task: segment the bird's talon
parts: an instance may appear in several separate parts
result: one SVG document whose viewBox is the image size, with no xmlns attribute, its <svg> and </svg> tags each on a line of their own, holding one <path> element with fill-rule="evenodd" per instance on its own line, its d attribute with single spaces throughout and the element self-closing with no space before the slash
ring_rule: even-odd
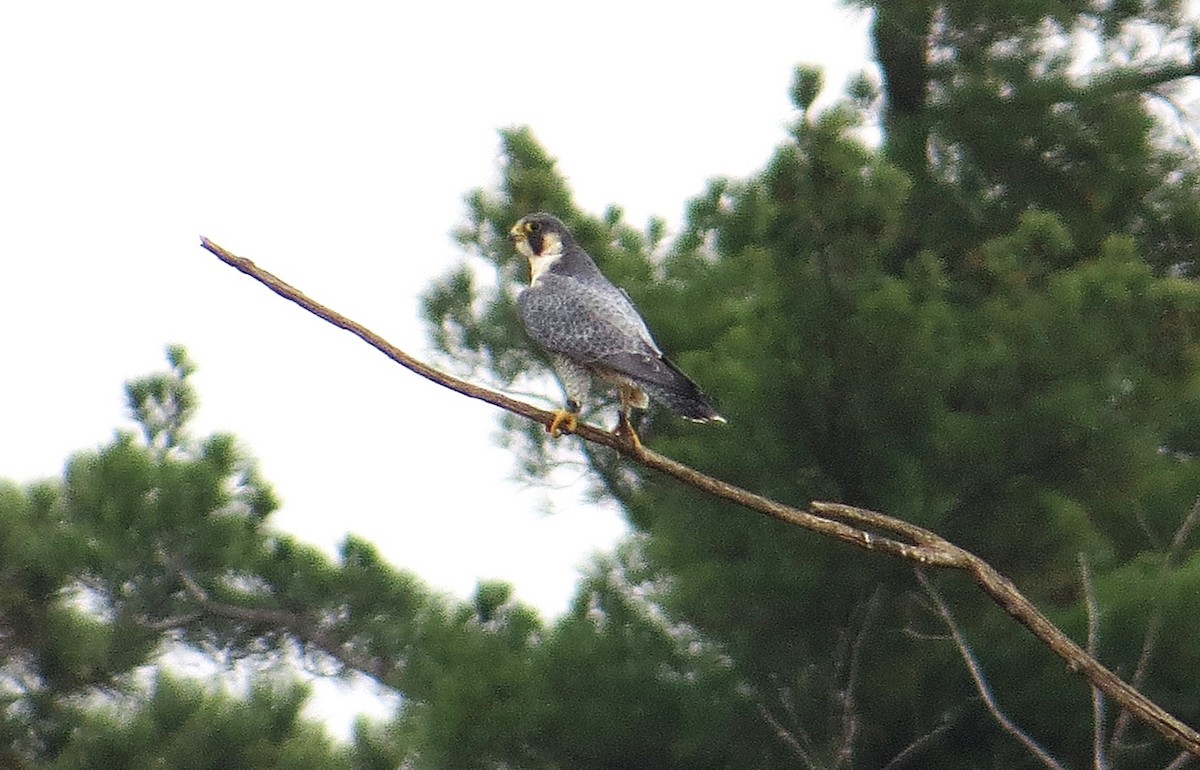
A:
<svg viewBox="0 0 1200 770">
<path fill-rule="evenodd" d="M 643 447 L 639 437 L 628 419 L 622 416 L 614 432 L 617 437 L 621 439 L 636 451 L 641 451 Z"/>
<path fill-rule="evenodd" d="M 575 414 L 567 410 L 557 410 L 551 422 L 547 427 L 547 431 L 551 434 L 552 437 L 557 438 L 564 432 L 569 433 L 575 433 L 577 426 L 577 418 Z"/>
</svg>

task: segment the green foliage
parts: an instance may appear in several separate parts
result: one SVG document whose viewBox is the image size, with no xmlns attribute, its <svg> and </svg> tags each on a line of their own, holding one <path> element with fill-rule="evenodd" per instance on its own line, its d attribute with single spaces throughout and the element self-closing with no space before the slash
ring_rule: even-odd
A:
<svg viewBox="0 0 1200 770">
<path fill-rule="evenodd" d="M 810 66 L 796 67 L 793 76 L 793 81 L 790 95 L 794 106 L 802 112 L 807 112 L 813 105 L 823 86 L 823 74 L 819 68 Z"/>
<path fill-rule="evenodd" d="M 489 634 L 472 634 L 463 629 L 442 645 L 457 652 L 438 675 L 436 689 L 405 705 L 398 726 L 406 754 L 417 768 L 549 767 L 592 768 L 631 767 L 727 767 L 741 755 L 758 755 L 766 734 L 747 717 L 744 701 L 725 697 L 734 682 L 728 665 L 691 633 L 666 627 L 638 594 L 646 586 L 638 584 L 636 570 L 621 559 L 599 561 L 586 578 L 571 612 L 554 626 L 531 636 L 523 632 L 528 625 L 509 609 L 502 617 L 482 622 Z M 496 586 L 484 586 L 476 598 L 476 604 L 503 594 Z M 475 614 L 468 629 L 483 619 Z M 714 718 L 720 718 L 718 732 L 713 732 Z"/>
<path fill-rule="evenodd" d="M 174 345 L 168 347 L 166 355 L 170 368 L 169 372 L 152 375 L 127 384 L 126 389 L 127 404 L 133 416 L 143 431 L 145 443 L 164 451 L 181 444 L 184 438 L 180 432 L 195 410 L 196 404 L 195 395 L 191 388 L 182 386 L 184 379 L 196 370 L 182 346 Z"/>
<path fill-rule="evenodd" d="M 142 432 L 117 435 L 108 446 L 72 458 L 62 483 L 0 487 L 0 547 L 5 579 L 0 584 L 0 630 L 6 643 L 2 765 L 21 768 L 132 767 L 358 768 L 431 767 L 606 767 L 638 764 L 638 756 L 661 756 L 666 766 L 726 766 L 736 743 L 735 720 L 725 724 L 728 745 L 716 751 L 706 741 L 709 715 L 684 697 L 704 677 L 729 675 L 714 656 L 690 654 L 635 596 L 617 563 L 596 569 L 574 614 L 549 629 L 533 611 L 514 601 L 508 584 L 484 583 L 470 603 L 450 602 L 384 562 L 371 542 L 349 536 L 335 560 L 266 527 L 275 498 L 231 437 L 190 438 L 186 422 L 197 401 L 188 378 L 193 369 L 181 350 L 171 350 L 169 371 L 130 382 L 130 410 Z M 404 695 L 404 705 L 393 723 L 357 725 L 352 746 L 339 747 L 300 714 L 308 691 L 285 678 L 256 678 L 245 695 L 200 685 L 167 673 L 173 651 L 186 647 L 227 663 L 248 658 L 274 666 L 297 657 L 325 671 L 360 672 Z M 613 678 L 593 675 L 592 658 L 639 661 Z M 665 736 L 655 721 L 667 709 L 680 735 Z M 619 730 L 593 720 L 604 714 L 615 714 Z M 151 685 L 144 684 L 148 667 L 160 667 Z M 572 707 L 560 699 L 577 694 L 585 701 Z"/>
<path fill-rule="evenodd" d="M 247 566 L 259 558 L 267 538 L 261 524 L 276 506 L 271 492 L 228 435 L 192 442 L 185 429 L 197 399 L 187 379 L 194 369 L 180 347 L 168 350 L 170 370 L 128 383 L 129 407 L 142 435 L 118 434 L 109 446 L 73 457 L 61 482 L 37 484 L 24 491 L 7 485 L 0 492 L 0 563 L 4 564 L 0 595 L 0 629 L 5 641 L 5 709 L 0 720 L 0 764 L 11 768 L 137 767 L 349 767 L 349 760 L 319 729 L 299 718 L 307 690 L 289 683 L 260 681 L 243 700 L 161 673 L 147 693 L 138 672 L 181 643 L 238 656 L 265 649 L 275 635 L 231 617 L 207 618 L 202 602 L 230 593 L 237 580 L 251 581 Z"/>
<path fill-rule="evenodd" d="M 798 68 L 790 96 L 802 117 L 760 172 L 742 180 L 717 179 L 691 203 L 681 232 L 666 240 L 656 225 L 640 233 L 613 211 L 594 219 L 577 210 L 552 160 L 524 129 L 502 133 L 506 161 L 500 187 L 468 196 L 469 224 L 459 236 L 472 262 L 431 289 L 426 309 L 437 344 L 454 360 L 472 362 L 505 386 L 544 381 L 545 363 L 513 322 L 511 285 L 526 276 L 502 235 L 519 216 L 542 208 L 563 216 L 609 277 L 629 291 L 664 349 L 716 396 L 729 428 L 696 427 L 651 411 L 639 428 L 648 445 L 725 479 L 790 503 L 824 497 L 876 508 L 935 529 L 988 559 L 1073 632 L 1082 632 L 1079 554 L 1096 571 L 1102 608 L 1103 659 L 1120 671 L 1133 670 L 1154 608 L 1177 595 L 1180 603 L 1155 614 L 1174 640 L 1143 686 L 1194 724 L 1200 717 L 1196 688 L 1175 668 L 1200 641 L 1182 597 L 1166 588 L 1188 571 L 1171 565 L 1126 580 L 1134 564 L 1166 564 L 1164 553 L 1200 491 L 1195 455 L 1200 374 L 1196 333 L 1200 288 L 1178 276 L 1191 272 L 1200 203 L 1196 166 L 1158 132 L 1144 93 L 1170 79 L 1170 63 L 1121 56 L 1131 24 L 1170 38 L 1178 8 L 1136 4 L 1100 12 L 1091 5 L 1029 3 L 1005 10 L 975 3 L 934 6 L 914 1 L 878 6 L 876 42 L 884 69 L 886 145 L 877 153 L 855 138 L 874 102 L 872 88 L 859 81 L 848 101 L 813 116 L 820 72 Z M 783 766 L 804 754 L 815 765 L 880 767 L 921 736 L 949 723 L 949 732 L 919 760 L 952 766 L 1017 765 L 1024 751 L 980 710 L 956 649 L 929 637 L 945 631 L 900 565 L 868 557 L 713 502 L 588 449 L 599 491 L 620 501 L 640 535 L 633 548 L 654 591 L 644 598 L 667 623 L 687 628 L 729 664 L 720 681 L 729 710 L 705 722 L 714 734 L 732 724 L 763 739 L 733 766 Z M 1009 712 L 1063 757 L 1083 763 L 1091 747 L 1087 689 L 969 586 L 946 585 L 960 622 Z M 535 427 L 505 421 L 506 438 L 530 475 L 545 475 L 571 443 L 555 446 Z M 1102 55 L 1082 77 L 1061 30 L 1097 35 Z M 611 677 L 644 659 L 606 645 L 587 653 Z M 1167 761 L 1169 747 L 1113 747 L 1117 763 Z M 1177 547 L 1179 564 L 1193 564 L 1198 536 L 1187 531 Z M 657 716 L 666 736 L 691 734 L 664 706 Z M 851 696 L 859 734 L 846 738 L 844 699 Z M 670 651 L 636 652 L 667 664 Z M 461 276 L 489 276 L 477 286 Z"/>
<path fill-rule="evenodd" d="M 242 768 L 346 768 L 352 767 L 348 752 L 336 750 L 328 738 L 299 719 L 300 709 L 307 695 L 305 689 L 293 684 L 273 685 L 267 682 L 258 682 L 244 700 L 206 691 L 201 685 L 159 673 L 147 700 L 130 715 L 105 706 L 81 718 L 67 747 L 47 768 L 63 770 L 103 767 L 138 769 L 164 767 L 199 770 L 235 767 Z"/>
<path fill-rule="evenodd" d="M 1112 233 L 1125 233 L 1136 239 L 1143 260 L 1160 268 L 1193 263 L 1200 216 L 1197 175 L 1186 143 L 1157 129 L 1148 100 L 1169 104 L 1183 78 L 1196 74 L 1193 33 L 1179 3 L 1147 0 L 1100 4 L 1077 0 L 988 3 L 859 0 L 859 4 L 876 10 L 872 36 L 887 95 L 885 154 L 918 183 L 908 206 L 907 256 L 922 248 L 935 248 L 956 268 L 980 239 L 1005 233 L 1030 209 L 1052 210 L 1070 227 L 1080 247 L 1090 250 Z"/>
</svg>

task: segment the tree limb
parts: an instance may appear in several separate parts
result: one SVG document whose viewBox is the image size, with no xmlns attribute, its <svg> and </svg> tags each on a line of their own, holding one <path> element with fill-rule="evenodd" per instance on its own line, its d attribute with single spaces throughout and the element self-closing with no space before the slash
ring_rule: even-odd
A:
<svg viewBox="0 0 1200 770">
<path fill-rule="evenodd" d="M 1192 763 L 1192 762 L 1197 756 L 1189 752 L 1185 751 L 1179 754 L 1171 763 L 1164 768 L 1164 770 L 1182 770 Z"/>
<path fill-rule="evenodd" d="M 1084 554 L 1080 553 L 1078 557 L 1080 568 L 1081 586 L 1085 600 L 1087 616 L 1087 651 L 1090 656 L 1096 657 L 1099 640 L 1099 606 L 1095 594 L 1090 568 Z M 1109 765 L 1105 753 L 1104 721 L 1105 717 L 1105 704 L 1102 691 L 1093 685 L 1091 689 L 1093 714 L 1093 754 L 1094 770 L 1108 770 Z"/>
<path fill-rule="evenodd" d="M 1003 730 L 1014 737 L 1041 761 L 1049 770 L 1064 770 L 1066 769 L 1030 736 L 1008 718 L 998 705 L 978 661 L 957 624 L 947 604 L 922 570 L 916 569 L 916 576 L 949 630 L 953 641 L 965 663 L 986 708 Z"/>
<path fill-rule="evenodd" d="M 758 703 L 757 708 L 760 715 L 775 733 L 777 738 L 789 747 L 802 762 L 807 770 L 819 770 L 819 766 L 815 762 L 798 739 L 779 722 L 765 705 Z"/>
<path fill-rule="evenodd" d="M 887 763 L 881 770 L 897 770 L 905 766 L 928 745 L 943 736 L 954 724 L 957 714 L 952 712 L 947 712 L 942 715 L 940 722 L 931 730 L 917 737 Z"/>
<path fill-rule="evenodd" d="M 585 441 L 609 447 L 634 462 L 674 478 L 691 487 L 794 526 L 798 526 L 867 550 L 911 561 L 918 565 L 957 569 L 969 574 L 979 587 L 1077 673 L 1172 742 L 1200 757 L 1200 734 L 1115 675 L 1061 631 L 1005 577 L 980 558 L 922 527 L 879 513 L 838 503 L 812 501 L 805 511 L 724 482 L 593 425 L 580 423 L 575 433 Z M 446 374 L 406 354 L 365 327 L 320 304 L 272 274 L 202 237 L 202 247 L 229 265 L 328 322 L 351 333 L 412 372 L 463 395 L 480 400 L 549 427 L 553 413 Z"/>
<path fill-rule="evenodd" d="M 201 613 L 267 629 L 280 629 L 291 635 L 301 648 L 306 647 L 314 648 L 329 656 L 347 668 L 365 674 L 387 687 L 391 675 L 404 667 L 404 661 L 388 661 L 360 652 L 336 638 L 314 618 L 282 609 L 259 607 L 251 607 L 214 600 L 210 595 L 182 565 L 178 559 L 161 549 L 157 558 L 180 582 L 186 595 L 196 611 L 172 618 L 164 619 L 149 627 L 161 626 L 171 620 L 177 620 L 180 628 L 198 617 Z"/>
<path fill-rule="evenodd" d="M 1113 94 L 1130 93 L 1142 94 L 1158 87 L 1188 78 L 1200 75 L 1200 60 L 1161 64 L 1154 68 L 1145 70 L 1133 69 L 1120 69 L 1104 74 L 1097 78 L 1095 83 L 1083 89 L 1084 97 L 1103 98 Z"/>
<path fill-rule="evenodd" d="M 853 767 L 854 748 L 861 726 L 855 698 L 855 690 L 858 685 L 861 657 L 872 623 L 880 605 L 883 592 L 883 585 L 879 583 L 873 591 L 866 604 L 858 631 L 854 636 L 845 655 L 847 659 L 844 663 L 839 663 L 839 668 L 845 668 L 844 686 L 834 694 L 841 708 L 842 733 L 839 747 L 834 756 L 835 761 L 834 768 Z M 848 622 L 846 632 L 850 632 Z"/>
<path fill-rule="evenodd" d="M 1153 654 L 1164 619 L 1160 600 L 1156 605 L 1150 619 L 1132 678 L 1132 687 L 1141 688 L 1148 675 Z M 1172 569 L 1192 531 L 1200 520 L 1200 498 L 1197 499 L 1175 532 L 1164 556 L 1159 578 L 1165 578 Z M 1110 745 L 1114 750 L 1123 746 L 1125 734 L 1129 727 L 1131 714 L 1128 710 L 1123 709 L 1118 716 L 1110 736 Z"/>
</svg>

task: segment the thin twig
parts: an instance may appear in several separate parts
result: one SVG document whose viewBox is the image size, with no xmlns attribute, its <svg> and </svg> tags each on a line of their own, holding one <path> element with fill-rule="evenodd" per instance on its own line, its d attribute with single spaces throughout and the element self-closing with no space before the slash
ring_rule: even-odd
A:
<svg viewBox="0 0 1200 770">
<path fill-rule="evenodd" d="M 791 749 L 808 770 L 818 770 L 819 766 L 814 762 L 811 756 L 800 743 L 798 739 L 779 722 L 763 704 L 757 704 L 760 715 L 774 731 L 777 738 Z"/>
<path fill-rule="evenodd" d="M 806 679 L 811 679 L 807 675 L 812 672 L 804 671 L 796 676 L 797 687 L 794 688 L 780 683 L 776 674 L 770 674 L 770 679 L 775 686 L 778 700 L 792 726 L 792 732 L 796 734 L 800 743 L 811 751 L 814 744 L 812 738 L 804 727 L 795 705 L 795 691 L 804 689 Z"/>
<path fill-rule="evenodd" d="M 199 619 L 202 615 L 198 610 L 177 615 L 169 616 L 155 620 L 144 620 L 140 621 L 140 625 L 148 630 L 158 633 L 175 630 L 187 625 Z"/>
<path fill-rule="evenodd" d="M 967 572 L 990 597 L 1078 673 L 1175 744 L 1200 756 L 1200 735 L 1111 672 L 1055 626 L 1010 581 L 977 556 L 924 528 L 883 514 L 838 503 L 812 501 L 806 511 L 764 497 L 715 478 L 595 426 L 581 423 L 575 432 L 582 440 L 609 447 L 644 467 L 661 472 L 699 490 L 776 519 L 865 549 L 929 566 L 952 568 Z M 448 375 L 413 358 L 364 327 L 318 303 L 249 260 L 231 253 L 203 237 L 202 247 L 231 266 L 324 320 L 357 336 L 405 368 L 447 388 L 549 427 L 554 414 Z"/>
<path fill-rule="evenodd" d="M 873 591 L 866 604 L 860 626 L 850 646 L 844 686 L 839 694 L 842 717 L 842 733 L 840 749 L 836 750 L 834 767 L 851 766 L 854 754 L 854 748 L 860 726 L 860 721 L 854 695 L 858 682 L 862 652 L 872 623 L 880 605 L 884 586 L 880 584 Z"/>
<path fill-rule="evenodd" d="M 959 652 L 965 663 L 986 708 L 1003 730 L 1014 737 L 1042 762 L 1045 766 L 1054 770 L 1065 770 L 1064 766 L 1058 762 L 1030 736 L 1009 719 L 999 707 L 978 661 L 957 624 L 947 604 L 922 570 L 918 568 L 915 575 L 934 604 L 943 621 L 946 625 Z"/>
<path fill-rule="evenodd" d="M 1087 653 L 1093 657 L 1097 656 L 1099 629 L 1099 609 L 1094 590 L 1091 572 L 1084 553 L 1078 555 L 1081 583 L 1087 614 Z M 1093 761 L 1095 770 L 1108 770 L 1109 766 L 1105 755 L 1104 720 L 1105 703 L 1102 691 L 1094 685 L 1091 688 L 1093 715 Z"/>
<path fill-rule="evenodd" d="M 921 751 L 928 745 L 942 736 L 952 727 L 956 715 L 948 711 L 942 717 L 938 725 L 928 732 L 917 737 L 887 763 L 881 770 L 898 770 L 907 764 Z"/>
<path fill-rule="evenodd" d="M 1157 601 L 1148 623 L 1137 663 L 1131 681 L 1132 686 L 1140 690 L 1148 676 L 1152 658 L 1164 620 L 1164 615 L 1161 601 Z M 1173 535 L 1163 559 L 1159 577 L 1163 580 L 1173 568 L 1194 528 L 1200 521 L 1200 498 L 1197 498 Z M 1114 750 L 1124 745 L 1124 739 L 1131 722 L 1131 711 L 1124 707 L 1116 719 L 1110 738 L 1110 745 Z"/>
</svg>

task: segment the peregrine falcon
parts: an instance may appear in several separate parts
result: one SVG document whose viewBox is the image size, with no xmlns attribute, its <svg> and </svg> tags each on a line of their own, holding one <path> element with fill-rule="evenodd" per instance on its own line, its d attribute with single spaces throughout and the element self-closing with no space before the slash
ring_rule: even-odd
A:
<svg viewBox="0 0 1200 770">
<path fill-rule="evenodd" d="M 697 385 L 663 355 L 627 294 L 609 282 L 559 219 L 547 213 L 534 213 L 519 220 L 508 233 L 518 252 L 528 259 L 531 269 L 531 283 L 517 299 L 520 315 L 531 338 L 551 353 L 553 366 L 566 391 L 566 409 L 557 411 L 549 429 L 553 436 L 576 430 L 577 417 L 595 377 L 617 387 L 620 397 L 620 419 L 617 431 L 636 446 L 641 445 L 629 421 L 630 408 L 646 409 L 650 398 L 688 419 L 700 422 L 724 422 Z"/>
</svg>

